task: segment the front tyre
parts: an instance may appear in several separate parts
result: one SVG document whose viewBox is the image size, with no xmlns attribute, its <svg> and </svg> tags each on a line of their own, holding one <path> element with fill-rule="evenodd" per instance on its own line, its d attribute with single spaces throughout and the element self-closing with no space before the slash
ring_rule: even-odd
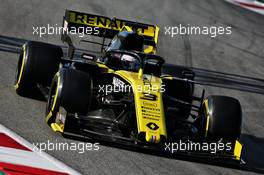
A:
<svg viewBox="0 0 264 175">
<path fill-rule="evenodd" d="M 78 70 L 72 69 L 62 69 L 54 77 L 50 88 L 49 97 L 47 104 L 46 113 L 46 122 L 51 126 L 54 131 L 63 132 L 67 129 L 68 125 L 70 128 L 72 124 L 70 121 L 72 120 L 67 118 L 67 113 L 77 114 L 82 115 L 87 115 L 91 104 L 92 96 L 92 80 L 89 74 L 83 72 Z"/>
<path fill-rule="evenodd" d="M 61 58 L 63 54 L 61 47 L 46 43 L 37 42 L 33 41 L 30 41 L 25 43 L 22 47 L 17 66 L 15 81 L 15 85 L 16 93 L 21 96 L 28 97 L 37 89 L 37 84 L 49 85 L 54 75 L 58 70 Z"/>
<path fill-rule="evenodd" d="M 241 131 L 242 115 L 242 111 L 241 106 L 238 100 L 234 98 L 225 96 L 209 96 L 208 98 L 204 100 L 203 106 L 202 111 L 203 109 L 204 122 L 203 126 L 205 133 L 205 137 L 215 140 L 222 139 L 231 141 L 240 138 Z"/>
</svg>

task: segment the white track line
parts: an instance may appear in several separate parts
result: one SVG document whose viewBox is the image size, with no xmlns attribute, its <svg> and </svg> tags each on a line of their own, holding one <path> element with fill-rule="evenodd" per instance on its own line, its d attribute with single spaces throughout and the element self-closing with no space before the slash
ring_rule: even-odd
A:
<svg viewBox="0 0 264 175">
<path fill-rule="evenodd" d="M 252 0 L 224 0 L 226 1 L 241 7 L 255 12 L 260 14 L 264 15 L 264 3 L 259 2 Z"/>
<path fill-rule="evenodd" d="M 52 168 L 51 170 L 63 172 L 73 175 L 81 175 L 80 173 L 73 169 L 68 166 L 62 162 L 56 159 L 43 151 L 36 151 L 36 147 L 35 147 L 30 143 L 26 140 L 11 130 L 0 124 L 0 132 L 2 132 L 4 133 L 15 140 L 22 145 L 28 148 L 34 152 L 36 153 L 36 155 L 41 157 L 45 159 L 52 164 L 56 166 L 51 167 L 53 166 L 51 165 L 47 165 L 47 167 Z M 9 149 L 13 150 L 14 152 L 14 149 L 10 148 L 6 148 L 4 149 L 1 147 L 3 153 Z M 32 154 L 32 152 L 27 152 L 30 154 Z M 35 162 L 34 164 L 36 164 Z M 36 159 L 37 161 L 37 158 Z M 55 168 L 57 169 L 54 169 Z"/>
</svg>

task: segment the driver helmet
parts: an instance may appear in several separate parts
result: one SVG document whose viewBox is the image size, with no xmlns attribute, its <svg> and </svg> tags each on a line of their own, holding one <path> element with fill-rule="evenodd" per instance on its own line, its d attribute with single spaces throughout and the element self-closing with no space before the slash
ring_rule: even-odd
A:
<svg viewBox="0 0 264 175">
<path fill-rule="evenodd" d="M 127 54 L 123 54 L 121 57 L 121 67 L 126 70 L 138 70 L 140 67 L 140 63 L 138 59 L 132 56 Z"/>
</svg>

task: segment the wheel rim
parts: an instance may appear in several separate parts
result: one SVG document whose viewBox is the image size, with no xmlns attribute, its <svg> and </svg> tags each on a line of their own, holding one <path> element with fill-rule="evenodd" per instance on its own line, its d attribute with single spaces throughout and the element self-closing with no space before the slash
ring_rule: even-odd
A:
<svg viewBox="0 0 264 175">
<path fill-rule="evenodd" d="M 59 83 L 58 79 L 54 81 L 53 82 L 51 86 L 50 93 L 47 104 L 46 115 L 47 113 L 46 121 L 49 125 L 50 124 L 55 121 L 55 116 L 56 116 L 55 114 L 57 113 L 57 109 L 56 105 L 58 96 L 58 87 Z"/>
<path fill-rule="evenodd" d="M 21 80 L 25 65 L 26 53 L 25 45 L 23 45 L 22 50 L 20 54 L 17 66 L 15 80 L 15 89 L 18 89 L 19 87 L 19 85 Z"/>
<path fill-rule="evenodd" d="M 55 122 L 60 125 L 63 125 L 64 127 L 65 124 L 67 112 L 63 107 L 59 107 L 59 109 L 57 113 L 56 112 L 56 117 Z"/>
</svg>

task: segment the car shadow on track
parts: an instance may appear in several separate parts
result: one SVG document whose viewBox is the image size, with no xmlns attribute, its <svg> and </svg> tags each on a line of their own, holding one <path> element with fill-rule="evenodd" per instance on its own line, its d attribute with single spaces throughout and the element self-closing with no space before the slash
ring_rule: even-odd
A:
<svg viewBox="0 0 264 175">
<path fill-rule="evenodd" d="M 262 172 L 258 172 L 264 174 L 264 138 L 259 138 L 255 136 L 246 134 L 242 134 L 241 138 L 241 142 L 242 142 L 244 146 L 243 148 L 243 152 L 242 154 L 245 162 L 247 162 L 247 166 L 255 169 L 262 170 Z"/>
</svg>

